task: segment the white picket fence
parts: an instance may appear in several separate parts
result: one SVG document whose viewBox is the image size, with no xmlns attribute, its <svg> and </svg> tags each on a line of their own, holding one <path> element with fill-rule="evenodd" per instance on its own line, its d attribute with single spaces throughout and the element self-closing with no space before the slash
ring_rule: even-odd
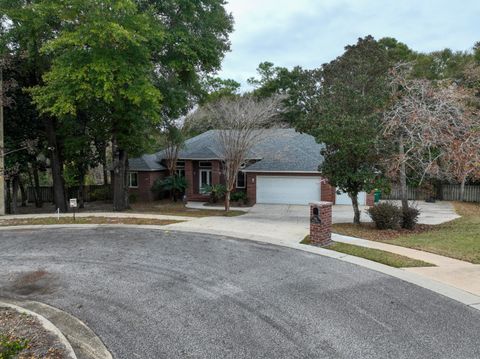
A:
<svg viewBox="0 0 480 359">
<path fill-rule="evenodd" d="M 460 185 L 454 184 L 442 184 L 442 200 L 454 201 L 460 199 Z M 480 185 L 466 185 L 464 195 L 464 201 L 469 202 L 480 202 Z M 431 196 L 431 192 L 423 189 L 408 187 L 407 191 L 408 199 L 411 200 L 425 200 L 426 198 Z M 400 189 L 397 187 L 393 187 L 390 194 L 382 194 L 382 199 L 387 199 L 396 200 L 400 199 Z"/>
</svg>

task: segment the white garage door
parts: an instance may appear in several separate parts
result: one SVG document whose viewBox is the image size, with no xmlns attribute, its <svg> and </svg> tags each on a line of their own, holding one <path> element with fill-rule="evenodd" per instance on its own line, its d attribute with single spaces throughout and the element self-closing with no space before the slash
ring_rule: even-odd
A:
<svg viewBox="0 0 480 359">
<path fill-rule="evenodd" d="M 272 204 L 307 204 L 313 201 L 319 201 L 320 197 L 321 177 L 304 177 L 300 176 L 296 177 L 292 176 L 257 176 L 256 192 L 257 194 L 257 203 Z"/>
<path fill-rule="evenodd" d="M 336 195 L 336 199 L 335 204 L 346 205 L 352 205 L 352 202 L 350 198 L 347 193 L 340 191 L 340 195 L 337 191 Z M 358 195 L 358 201 L 359 205 L 366 205 L 366 192 L 360 192 Z"/>
</svg>

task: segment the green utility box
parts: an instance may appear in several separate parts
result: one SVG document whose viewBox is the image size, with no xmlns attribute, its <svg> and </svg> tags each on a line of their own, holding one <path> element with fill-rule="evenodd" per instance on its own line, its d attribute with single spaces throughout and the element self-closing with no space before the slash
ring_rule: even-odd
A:
<svg viewBox="0 0 480 359">
<path fill-rule="evenodd" d="M 381 191 L 379 190 L 375 190 L 374 195 L 374 203 L 379 203 L 379 202 L 381 198 Z"/>
</svg>

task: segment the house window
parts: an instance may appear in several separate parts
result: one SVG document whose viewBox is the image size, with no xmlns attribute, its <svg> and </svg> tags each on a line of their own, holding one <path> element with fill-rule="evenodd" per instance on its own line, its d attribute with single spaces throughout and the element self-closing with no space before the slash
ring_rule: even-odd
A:
<svg viewBox="0 0 480 359">
<path fill-rule="evenodd" d="M 130 188 L 138 188 L 138 173 L 136 172 L 129 172 L 128 175 L 128 184 Z"/>
<path fill-rule="evenodd" d="M 199 174 L 199 185 L 200 193 L 203 194 L 207 194 L 209 190 L 206 190 L 206 187 L 210 186 L 212 183 L 212 171 L 208 169 L 200 169 Z"/>
<path fill-rule="evenodd" d="M 185 161 L 181 160 L 180 160 L 176 162 L 176 175 L 180 177 L 185 177 Z"/>
<path fill-rule="evenodd" d="M 199 163 L 199 167 L 202 168 L 210 168 L 212 167 L 212 163 L 209 161 L 200 161 Z"/>
<path fill-rule="evenodd" d="M 185 168 L 185 161 L 181 160 L 180 160 L 176 162 L 176 168 Z"/>
<path fill-rule="evenodd" d="M 236 188 L 245 188 L 246 182 L 246 173 L 241 171 L 237 174 Z"/>
<path fill-rule="evenodd" d="M 177 176 L 180 177 L 185 177 L 185 170 L 182 168 L 177 168 L 176 171 Z"/>
</svg>

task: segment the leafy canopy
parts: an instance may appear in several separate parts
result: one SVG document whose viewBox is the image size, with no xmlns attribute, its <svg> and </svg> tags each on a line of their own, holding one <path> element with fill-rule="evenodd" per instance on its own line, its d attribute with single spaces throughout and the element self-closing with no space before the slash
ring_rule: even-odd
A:
<svg viewBox="0 0 480 359">
<path fill-rule="evenodd" d="M 325 147 L 322 151 L 324 162 L 320 169 L 322 173 L 332 185 L 337 187 L 353 196 L 362 191 L 369 191 L 379 185 L 379 155 L 376 142 L 379 129 L 381 112 L 388 98 L 387 83 L 387 77 L 389 66 L 389 60 L 386 50 L 370 36 L 358 40 L 357 44 L 346 47 L 346 53 L 322 67 L 322 79 L 319 96 L 313 110 L 302 120 L 297 122 L 297 129 L 314 135 L 319 143 L 324 143 Z"/>
<path fill-rule="evenodd" d="M 51 69 L 44 76 L 45 85 L 33 88 L 32 92 L 34 100 L 42 112 L 51 114 L 59 118 L 78 115 L 79 111 L 94 112 L 102 112 L 109 120 L 111 129 L 119 135 L 118 140 L 123 148 L 134 150 L 138 147 L 139 140 L 143 137 L 142 129 L 148 130 L 148 123 L 159 121 L 161 95 L 152 80 L 153 76 L 152 52 L 159 47 L 163 38 L 163 28 L 149 12 L 140 12 L 132 0 L 53 0 L 43 2 L 38 5 L 38 12 L 55 10 L 62 23 L 62 30 L 57 37 L 47 42 L 41 51 L 54 58 Z"/>
</svg>

